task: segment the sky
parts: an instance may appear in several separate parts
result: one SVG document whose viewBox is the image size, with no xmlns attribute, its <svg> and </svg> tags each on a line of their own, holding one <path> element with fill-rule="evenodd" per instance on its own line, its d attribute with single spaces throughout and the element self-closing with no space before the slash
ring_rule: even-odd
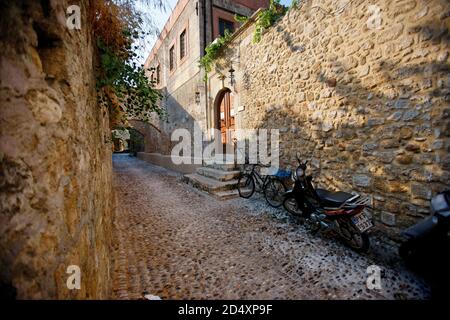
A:
<svg viewBox="0 0 450 320">
<path fill-rule="evenodd" d="M 164 11 L 150 7 L 142 0 L 138 2 L 138 8 L 152 19 L 154 26 L 160 30 L 163 28 L 167 20 L 175 6 L 178 0 L 165 0 L 167 9 Z M 150 35 L 146 37 L 146 38 L 141 49 L 137 52 L 140 56 L 139 59 L 139 63 L 144 63 L 152 48 L 157 39 L 157 35 Z M 281 4 L 288 6 L 290 5 L 292 0 L 280 0 Z"/>
</svg>

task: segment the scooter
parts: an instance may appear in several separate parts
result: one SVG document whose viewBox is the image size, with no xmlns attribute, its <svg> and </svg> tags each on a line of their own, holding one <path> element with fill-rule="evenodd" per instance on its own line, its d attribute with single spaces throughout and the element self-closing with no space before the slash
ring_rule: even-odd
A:
<svg viewBox="0 0 450 320">
<path fill-rule="evenodd" d="M 370 246 L 370 242 L 368 232 L 373 226 L 371 215 L 365 209 L 369 207 L 369 199 L 359 195 L 340 191 L 336 192 L 331 191 L 314 187 L 312 183 L 312 176 L 305 174 L 308 161 L 301 161 L 297 154 L 298 167 L 292 174 L 294 185 L 293 189 L 284 194 L 283 206 L 288 212 L 297 217 L 308 225 L 314 233 L 318 231 L 331 231 L 338 235 L 343 242 L 357 252 L 367 252 Z"/>
<path fill-rule="evenodd" d="M 399 255 L 411 269 L 420 273 L 430 280 L 432 289 L 435 296 L 448 296 L 448 291 L 450 284 L 450 277 L 449 273 L 450 267 L 450 189 L 438 194 L 431 199 L 431 215 L 402 232 L 403 241 L 399 248 Z"/>
</svg>

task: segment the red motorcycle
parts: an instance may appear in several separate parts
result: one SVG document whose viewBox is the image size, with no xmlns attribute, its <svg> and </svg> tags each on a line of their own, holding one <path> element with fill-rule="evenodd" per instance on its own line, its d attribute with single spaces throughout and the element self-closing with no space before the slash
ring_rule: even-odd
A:
<svg viewBox="0 0 450 320">
<path fill-rule="evenodd" d="M 313 187 L 312 177 L 305 174 L 307 166 L 307 161 L 302 162 L 297 156 L 299 165 L 292 175 L 294 182 L 294 188 L 284 194 L 283 206 L 288 212 L 297 217 L 308 225 L 314 232 L 320 231 L 330 231 L 338 235 L 346 245 L 359 252 L 367 252 L 370 246 L 370 242 L 368 232 L 373 226 L 371 215 L 366 209 L 369 208 L 369 199 L 356 194 L 347 193 L 341 191 L 335 192 Z"/>
</svg>

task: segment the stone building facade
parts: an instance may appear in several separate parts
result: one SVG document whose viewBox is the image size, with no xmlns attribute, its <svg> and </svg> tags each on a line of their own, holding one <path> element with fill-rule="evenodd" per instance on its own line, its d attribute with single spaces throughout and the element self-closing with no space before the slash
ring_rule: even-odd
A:
<svg viewBox="0 0 450 320">
<path fill-rule="evenodd" d="M 324 0 L 318 1 L 306 0 L 296 9 L 292 9 L 266 32 L 259 43 L 253 43 L 254 21 L 250 20 L 235 33 L 231 43 L 218 60 L 208 82 L 209 99 L 207 128 L 214 128 L 219 111 L 215 102 L 224 90 L 229 90 L 234 97 L 235 120 L 237 129 L 259 128 L 280 129 L 280 159 L 282 167 L 294 167 L 296 151 L 305 159 L 310 159 L 310 172 L 314 174 L 315 182 L 323 187 L 347 191 L 352 190 L 372 196 L 378 230 L 396 240 L 400 230 L 412 224 L 429 213 L 429 201 L 433 195 L 450 187 L 450 78 L 449 49 L 450 3 L 442 0 L 422 1 L 410 0 L 338 1 Z M 235 70 L 235 85 L 228 85 L 230 64 Z"/>
<path fill-rule="evenodd" d="M 149 75 L 163 94 L 162 106 L 168 113 L 167 121 L 156 118 L 149 124 L 133 122 L 131 123 L 145 135 L 145 153 L 140 156 L 159 163 L 166 163 L 171 161 L 169 155 L 173 145 L 177 142 L 171 142 L 171 133 L 178 128 L 185 128 L 193 132 L 194 125 L 198 125 L 201 130 L 206 130 L 206 113 L 208 109 L 207 90 L 203 80 L 204 74 L 199 66 L 199 60 L 203 56 L 205 46 L 215 39 L 226 28 L 235 30 L 240 26 L 234 19 L 234 15 L 251 16 L 254 11 L 268 4 L 268 0 L 179 0 L 145 63 L 146 68 L 153 68 Z"/>
<path fill-rule="evenodd" d="M 104 299 L 111 296 L 111 237 L 113 202 L 110 130 L 107 110 L 100 108 L 97 104 L 93 66 L 93 44 L 87 11 L 90 7 L 90 1 L 1 1 L 1 18 L 0 90 L 0 295 L 22 299 Z M 81 7 L 81 30 L 69 30 L 66 26 L 66 8 L 75 4 Z M 80 289 L 69 290 L 66 284 L 70 274 L 66 273 L 71 264 L 80 267 Z"/>
</svg>

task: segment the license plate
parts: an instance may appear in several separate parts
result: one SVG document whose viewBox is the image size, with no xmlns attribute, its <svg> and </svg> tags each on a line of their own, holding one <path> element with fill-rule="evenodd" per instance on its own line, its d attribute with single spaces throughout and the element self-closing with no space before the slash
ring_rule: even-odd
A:
<svg viewBox="0 0 450 320">
<path fill-rule="evenodd" d="M 367 213 L 363 212 L 361 213 L 356 215 L 351 218 L 352 223 L 357 227 L 360 232 L 364 232 L 374 226 L 373 225 L 371 218 Z"/>
</svg>

